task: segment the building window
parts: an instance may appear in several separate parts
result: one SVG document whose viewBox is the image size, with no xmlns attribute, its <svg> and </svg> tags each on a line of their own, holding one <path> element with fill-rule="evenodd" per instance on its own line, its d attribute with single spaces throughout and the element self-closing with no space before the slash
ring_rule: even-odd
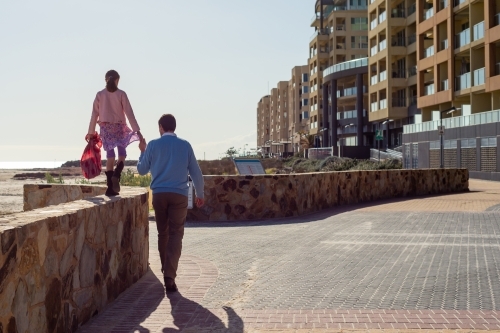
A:
<svg viewBox="0 0 500 333">
<path fill-rule="evenodd" d="M 364 17 L 361 17 L 357 18 L 351 18 L 351 30 L 354 31 L 361 31 L 368 30 L 368 18 Z"/>
<path fill-rule="evenodd" d="M 302 82 L 308 82 L 308 75 L 309 74 L 306 73 L 302 74 Z"/>
</svg>

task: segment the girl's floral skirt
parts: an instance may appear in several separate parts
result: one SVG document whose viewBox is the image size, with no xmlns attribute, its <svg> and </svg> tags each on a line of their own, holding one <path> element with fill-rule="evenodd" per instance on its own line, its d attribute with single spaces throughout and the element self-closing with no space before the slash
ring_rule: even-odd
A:
<svg viewBox="0 0 500 333">
<path fill-rule="evenodd" d="M 127 147 L 131 143 L 135 141 L 140 141 L 139 137 L 136 132 L 133 132 L 126 124 L 118 123 L 100 123 L 100 136 L 102 140 L 104 150 L 107 151 L 113 150 L 116 147 Z"/>
</svg>

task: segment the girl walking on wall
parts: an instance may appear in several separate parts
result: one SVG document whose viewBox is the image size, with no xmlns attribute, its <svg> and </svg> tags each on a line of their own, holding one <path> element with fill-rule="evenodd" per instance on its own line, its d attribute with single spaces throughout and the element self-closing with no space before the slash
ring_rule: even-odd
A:
<svg viewBox="0 0 500 333">
<path fill-rule="evenodd" d="M 127 155 L 126 148 L 131 142 L 142 140 L 142 135 L 126 93 L 122 90 L 118 89 L 118 85 L 120 77 L 117 71 L 111 70 L 105 74 L 106 88 L 98 92 L 94 101 L 88 132 L 85 138 L 88 142 L 91 137 L 96 135 L 95 127 L 98 122 L 100 129 L 100 135 L 106 155 L 107 160 L 106 167 L 107 189 L 105 194 L 108 196 L 114 196 L 119 194 L 120 190 L 120 181 L 121 173 L 124 167 L 124 162 Z M 115 169 L 115 147 L 118 151 L 118 162 Z M 127 118 L 132 129 L 127 126 Z"/>
</svg>

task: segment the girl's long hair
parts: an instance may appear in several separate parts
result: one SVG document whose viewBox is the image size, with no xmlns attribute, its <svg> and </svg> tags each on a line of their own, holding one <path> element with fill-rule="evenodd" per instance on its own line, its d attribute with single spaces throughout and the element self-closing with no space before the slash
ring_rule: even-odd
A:
<svg viewBox="0 0 500 333">
<path fill-rule="evenodd" d="M 115 81 L 120 78 L 120 76 L 117 71 L 113 70 L 109 70 L 106 74 L 105 76 L 106 82 L 106 89 L 110 92 L 114 92 L 118 89 Z"/>
</svg>

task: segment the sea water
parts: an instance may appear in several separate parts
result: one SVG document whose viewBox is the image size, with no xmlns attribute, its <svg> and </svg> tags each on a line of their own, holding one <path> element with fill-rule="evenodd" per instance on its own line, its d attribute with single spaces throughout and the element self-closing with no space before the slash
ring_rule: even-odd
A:
<svg viewBox="0 0 500 333">
<path fill-rule="evenodd" d="M 60 167 L 66 161 L 23 161 L 21 162 L 0 162 L 0 169 L 26 169 L 45 168 L 49 169 L 56 168 Z"/>
</svg>

